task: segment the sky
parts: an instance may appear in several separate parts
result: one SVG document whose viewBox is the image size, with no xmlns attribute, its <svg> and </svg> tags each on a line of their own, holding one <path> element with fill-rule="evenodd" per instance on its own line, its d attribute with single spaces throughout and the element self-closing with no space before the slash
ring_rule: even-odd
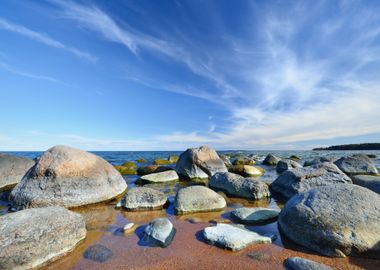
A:
<svg viewBox="0 0 380 270">
<path fill-rule="evenodd" d="M 239 1 L 219 0 L 157 1 L 143 0 L 93 1 L 28 0 L 24 1 L 1 1 L 0 16 L 0 151 L 45 150 L 54 145 L 63 144 L 88 150 L 181 150 L 202 145 L 208 145 L 217 149 L 268 150 L 296 150 L 338 144 L 372 142 L 380 142 L 380 15 L 380 1 L 285 1 L 243 0 Z"/>
</svg>

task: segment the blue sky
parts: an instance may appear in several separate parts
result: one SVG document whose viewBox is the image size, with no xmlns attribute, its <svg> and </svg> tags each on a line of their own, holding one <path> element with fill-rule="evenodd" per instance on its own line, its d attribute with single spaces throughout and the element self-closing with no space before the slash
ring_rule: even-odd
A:
<svg viewBox="0 0 380 270">
<path fill-rule="evenodd" d="M 380 1 L 229 1 L 225 0 L 153 1 L 49 1 L 1 1 L 0 17 L 0 150 L 44 150 L 56 144 L 66 144 L 89 150 L 180 150 L 205 144 L 221 149 L 307 149 L 323 145 L 380 141 Z"/>
</svg>

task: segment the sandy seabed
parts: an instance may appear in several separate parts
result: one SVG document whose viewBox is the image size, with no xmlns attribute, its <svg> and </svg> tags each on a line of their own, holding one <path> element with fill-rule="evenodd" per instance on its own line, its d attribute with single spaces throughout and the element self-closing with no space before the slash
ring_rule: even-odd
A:
<svg viewBox="0 0 380 270">
<path fill-rule="evenodd" d="M 234 205 L 265 206 L 272 205 L 274 201 L 245 202 L 238 199 L 228 199 L 229 208 L 222 212 L 201 213 L 182 216 L 175 216 L 171 208 L 159 211 L 129 212 L 114 209 L 114 205 L 101 205 L 75 210 L 85 216 L 88 231 L 87 238 L 70 254 L 44 267 L 43 270 L 70 269 L 178 269 L 284 269 L 283 262 L 288 257 L 297 256 L 309 259 L 329 265 L 334 269 L 371 269 L 376 270 L 380 269 L 380 260 L 376 260 L 361 258 L 332 258 L 320 256 L 311 251 L 281 239 L 276 222 L 261 226 L 253 226 L 247 227 L 259 233 L 277 233 L 278 239 L 271 244 L 264 244 L 252 245 L 240 251 L 236 252 L 225 250 L 206 244 L 200 236 L 201 230 L 213 224 L 208 221 L 215 219 L 227 219 Z M 173 241 L 169 247 L 165 248 L 144 246 L 140 239 L 145 225 L 154 218 L 166 216 L 170 219 L 177 231 Z M 83 257 L 84 252 L 90 245 L 100 244 L 112 250 L 114 256 L 102 263 L 90 260 Z M 124 235 L 119 231 L 127 222 L 133 222 L 140 225 L 134 233 Z M 188 222 L 190 218 L 197 221 L 197 223 Z"/>
</svg>

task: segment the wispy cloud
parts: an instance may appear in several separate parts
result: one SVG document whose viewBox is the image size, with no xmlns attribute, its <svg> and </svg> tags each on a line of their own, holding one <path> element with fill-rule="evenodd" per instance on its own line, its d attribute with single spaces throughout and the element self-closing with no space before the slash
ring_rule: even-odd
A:
<svg viewBox="0 0 380 270">
<path fill-rule="evenodd" d="M 127 18 L 119 18 L 95 5 L 85 5 L 70 1 L 51 0 L 60 10 L 65 17 L 78 23 L 81 27 L 97 34 L 104 40 L 123 45 L 135 58 L 145 58 L 146 52 L 162 63 L 162 70 L 169 65 L 168 76 L 160 76 L 141 67 L 128 73 L 125 78 L 150 88 L 160 89 L 174 93 L 199 98 L 218 105 L 221 111 L 228 111 L 229 117 L 220 121 L 212 117 L 207 120 L 208 114 L 204 118 L 206 122 L 204 130 L 185 132 L 179 128 L 177 132 L 153 136 L 143 139 L 102 139 L 70 134 L 50 135 L 52 142 L 63 142 L 91 149 L 161 149 L 181 149 L 202 144 L 209 144 L 217 148 L 281 148 L 303 146 L 311 147 L 318 141 L 380 133 L 379 119 L 380 115 L 380 16 L 380 5 L 370 7 L 358 1 L 279 2 L 265 1 L 252 2 L 251 9 L 245 10 L 245 17 L 240 18 L 239 31 L 233 31 L 211 15 L 208 21 L 210 25 L 217 26 L 222 34 L 209 43 L 208 32 L 203 32 L 205 27 L 196 28 L 194 21 L 187 25 L 190 29 L 176 28 L 181 22 L 168 21 L 166 27 L 156 26 L 161 30 L 146 32 L 133 28 Z M 170 79 L 173 67 L 181 66 L 185 75 Z M 154 23 L 147 18 L 141 17 L 147 30 Z M 189 103 L 189 109 L 197 110 Z M 145 16 L 146 12 L 141 12 L 140 16 Z M 196 38 L 203 37 L 205 41 Z M 185 8 L 180 4 L 179 9 Z"/>
<path fill-rule="evenodd" d="M 162 37 L 158 37 L 143 33 L 133 28 L 125 21 L 121 25 L 107 13 L 94 5 L 86 6 L 71 1 L 51 0 L 51 2 L 62 8 L 64 16 L 77 22 L 88 29 L 97 33 L 106 40 L 124 45 L 128 49 L 137 56 L 140 50 L 145 50 L 152 53 L 169 58 L 169 59 L 182 64 L 195 74 L 207 80 L 213 82 L 213 88 L 218 90 L 218 95 L 227 98 L 233 95 L 240 95 L 240 92 L 232 85 L 214 68 L 212 60 L 206 51 L 199 51 L 195 53 L 187 47 L 195 42 L 187 39 L 182 33 L 176 33 L 180 37 L 175 40 L 167 39 L 166 33 L 162 33 Z M 202 91 L 202 96 L 207 96 L 207 91 Z M 183 94 L 188 95 L 189 91 L 183 91 Z M 163 90 L 169 90 L 165 86 Z M 193 45 L 194 50 L 197 45 Z M 166 81 L 165 85 L 169 85 Z"/>
<path fill-rule="evenodd" d="M 36 74 L 28 72 L 15 68 L 12 66 L 6 63 L 2 62 L 0 62 L 0 69 L 2 69 L 14 74 L 25 77 L 33 79 L 42 80 L 57 83 L 63 83 L 63 82 L 55 78 L 49 76 L 41 75 Z"/>
<path fill-rule="evenodd" d="M 74 47 L 69 46 L 64 44 L 63 43 L 52 38 L 46 34 L 35 31 L 25 27 L 21 25 L 16 24 L 7 20 L 0 18 L 0 29 L 10 31 L 21 35 L 51 47 L 64 50 L 80 58 L 94 63 L 97 61 L 97 57 L 94 56 L 89 53 L 80 50 Z"/>
</svg>

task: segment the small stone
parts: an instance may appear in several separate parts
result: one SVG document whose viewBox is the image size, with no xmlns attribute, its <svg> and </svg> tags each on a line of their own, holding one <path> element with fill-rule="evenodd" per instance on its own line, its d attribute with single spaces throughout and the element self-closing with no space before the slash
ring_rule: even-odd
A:
<svg viewBox="0 0 380 270">
<path fill-rule="evenodd" d="M 162 192 L 151 188 L 145 187 L 134 187 L 127 192 L 124 198 L 122 206 L 126 209 L 131 211 L 144 210 L 151 210 L 162 209 L 167 202 L 167 196 Z"/>
<path fill-rule="evenodd" d="M 284 262 L 284 264 L 287 270 L 333 270 L 330 267 L 320 263 L 315 262 L 311 260 L 305 259 L 298 257 L 293 257 L 286 259 Z"/>
<path fill-rule="evenodd" d="M 174 238 L 176 231 L 173 226 L 171 222 L 166 218 L 156 218 L 148 224 L 144 231 L 144 236 L 143 240 L 154 246 L 166 247 L 170 245 Z"/>
<path fill-rule="evenodd" d="M 108 248 L 102 245 L 98 244 L 96 245 L 91 246 L 83 253 L 84 258 L 102 263 L 106 261 L 113 256 L 113 252 Z"/>
<path fill-rule="evenodd" d="M 123 228 L 123 232 L 124 234 L 128 234 L 134 232 L 135 230 L 138 226 L 137 224 L 133 223 L 127 223 Z"/>
<path fill-rule="evenodd" d="M 268 260 L 272 257 L 270 255 L 266 253 L 253 251 L 254 252 L 250 252 L 246 255 L 249 257 L 254 260 L 262 261 L 267 260 Z"/>
<path fill-rule="evenodd" d="M 253 208 L 248 208 L 244 207 L 242 208 L 238 208 L 231 212 L 231 216 L 237 220 L 241 223 L 246 224 L 256 224 L 260 223 L 269 222 L 276 220 L 280 212 L 280 210 L 259 207 Z"/>
<path fill-rule="evenodd" d="M 218 224 L 212 227 L 208 227 L 203 230 L 203 236 L 207 242 L 218 247 L 224 248 L 229 250 L 236 251 L 240 250 L 252 244 L 271 243 L 275 239 L 275 235 L 268 236 L 264 236 L 259 234 L 233 225 L 225 224 Z"/>
</svg>

